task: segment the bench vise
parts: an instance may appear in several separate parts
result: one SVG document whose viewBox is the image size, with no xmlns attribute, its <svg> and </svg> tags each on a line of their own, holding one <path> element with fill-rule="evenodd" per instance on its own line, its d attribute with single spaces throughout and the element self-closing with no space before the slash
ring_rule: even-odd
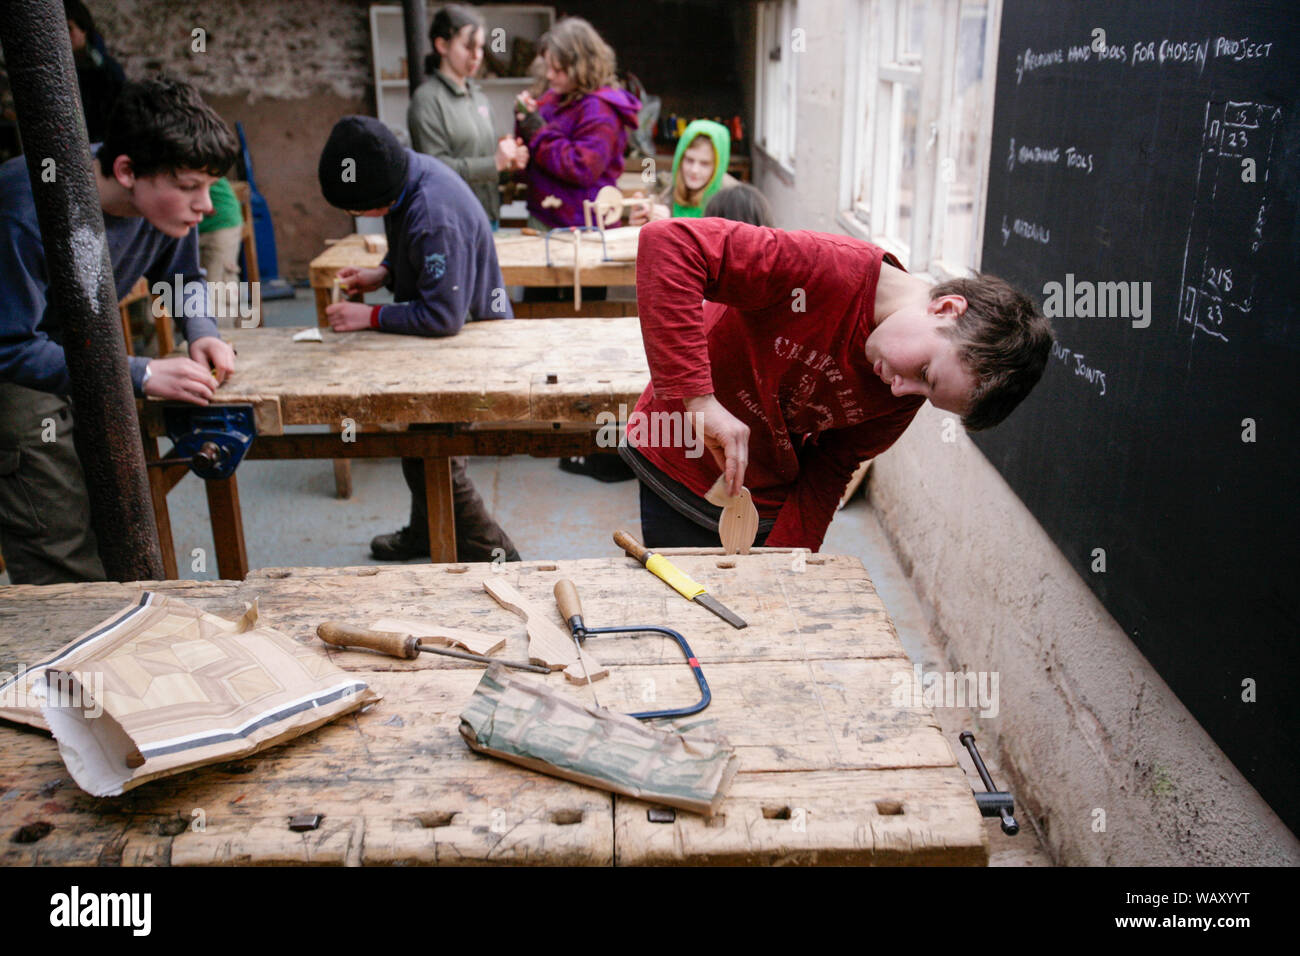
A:
<svg viewBox="0 0 1300 956">
<path fill-rule="evenodd" d="M 163 410 L 164 430 L 174 445 L 167 460 L 187 459 L 192 472 L 205 479 L 222 479 L 230 477 L 251 446 L 256 434 L 253 405 L 246 404 L 202 406 L 175 404 L 167 404 Z"/>
</svg>

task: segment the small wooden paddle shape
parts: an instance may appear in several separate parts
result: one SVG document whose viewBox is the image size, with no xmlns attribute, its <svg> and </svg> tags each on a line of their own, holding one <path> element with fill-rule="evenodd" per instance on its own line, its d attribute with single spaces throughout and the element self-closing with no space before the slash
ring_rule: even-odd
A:
<svg viewBox="0 0 1300 956">
<path fill-rule="evenodd" d="M 726 489 L 725 473 L 719 477 L 705 497 L 708 502 L 723 509 L 719 522 L 719 533 L 725 554 L 749 554 L 758 530 L 759 516 L 748 489 L 743 487 L 739 495 L 731 496 Z"/>
<path fill-rule="evenodd" d="M 531 662 L 557 670 L 564 670 L 565 676 L 571 682 L 585 684 L 608 676 L 608 671 L 585 650 L 581 653 L 587 667 L 584 673 L 583 661 L 578 660 L 578 650 L 572 637 L 550 619 L 553 609 L 530 601 L 508 583 L 498 580 L 499 576 L 492 576 L 484 581 L 484 589 L 503 607 L 515 613 L 525 620 L 529 642 L 528 656 Z"/>
</svg>

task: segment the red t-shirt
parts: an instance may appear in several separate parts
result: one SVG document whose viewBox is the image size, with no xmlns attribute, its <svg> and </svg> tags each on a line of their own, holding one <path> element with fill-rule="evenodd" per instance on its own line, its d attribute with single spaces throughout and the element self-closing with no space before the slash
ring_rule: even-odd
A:
<svg viewBox="0 0 1300 956">
<path fill-rule="evenodd" d="M 715 218 L 677 219 L 652 222 L 641 230 L 637 259 L 637 288 L 641 327 L 652 379 L 635 408 L 642 413 L 685 412 L 681 399 L 713 392 L 720 403 L 751 429 L 745 482 L 762 517 L 777 519 L 766 543 L 772 546 L 802 546 L 818 551 L 843 489 L 860 461 L 883 452 L 902 434 L 925 399 L 917 395 L 895 397 L 865 359 L 865 341 L 874 327 L 874 300 L 884 249 L 849 237 L 803 231 L 789 232 Z M 629 442 L 657 468 L 698 495 L 705 495 L 721 472 L 710 451 L 688 458 L 687 448 L 638 443 L 630 425 Z"/>
</svg>

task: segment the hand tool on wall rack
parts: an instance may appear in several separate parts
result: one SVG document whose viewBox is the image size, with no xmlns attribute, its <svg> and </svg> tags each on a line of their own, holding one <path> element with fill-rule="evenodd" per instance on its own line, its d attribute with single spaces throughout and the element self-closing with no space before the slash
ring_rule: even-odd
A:
<svg viewBox="0 0 1300 956">
<path fill-rule="evenodd" d="M 650 719 L 686 716 L 701 711 L 711 703 L 711 692 L 698 661 L 685 639 L 679 632 L 665 627 L 632 625 L 620 627 L 589 628 L 585 626 L 580 599 L 575 585 L 566 578 L 555 583 L 554 592 L 560 612 L 571 632 L 576 644 L 592 634 L 610 635 L 615 634 L 655 633 L 672 638 L 682 650 L 702 695 L 697 703 L 681 708 L 632 713 L 627 715 L 637 719 Z"/>
<path fill-rule="evenodd" d="M 1001 830 L 1011 837 L 1019 833 L 1019 825 L 1012 815 L 1014 808 L 1014 799 L 1011 793 L 997 790 L 976 747 L 974 735 L 966 730 L 959 735 L 959 740 L 967 749 L 987 791 L 983 793 L 972 791 L 982 817 L 1002 817 Z"/>
<path fill-rule="evenodd" d="M 707 593 L 706 589 L 681 571 L 664 557 L 645 548 L 628 532 L 620 530 L 614 533 L 614 541 L 631 556 L 684 597 L 706 608 L 736 628 L 743 629 L 748 623 Z"/>
<path fill-rule="evenodd" d="M 321 640 L 334 646 L 348 648 L 364 648 L 379 651 L 402 659 L 416 659 L 421 652 L 435 654 L 485 664 L 497 663 L 509 668 L 545 674 L 550 673 L 549 669 L 529 663 L 507 661 L 492 657 L 438 647 L 423 646 L 419 637 L 395 631 L 378 631 L 356 627 L 338 622 L 325 622 L 317 627 L 317 633 Z"/>
</svg>

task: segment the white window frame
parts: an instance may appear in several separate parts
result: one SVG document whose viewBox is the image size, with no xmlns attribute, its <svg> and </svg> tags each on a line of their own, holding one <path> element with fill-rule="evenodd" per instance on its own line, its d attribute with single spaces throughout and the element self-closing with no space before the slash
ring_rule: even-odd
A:
<svg viewBox="0 0 1300 956">
<path fill-rule="evenodd" d="M 793 36 L 797 21 L 797 0 L 765 0 L 757 5 L 755 53 L 756 117 L 755 144 L 792 179 L 795 168 L 797 99 L 797 57 L 792 48 Z M 774 60 L 771 56 L 774 51 L 779 58 Z"/>
<path fill-rule="evenodd" d="M 987 0 L 983 72 L 984 80 L 981 128 L 977 132 L 977 183 L 975 201 L 975 235 L 970 262 L 945 261 L 940 240 L 947 212 L 948 186 L 943 182 L 941 157 L 950 155 L 950 122 L 961 10 L 960 0 L 928 0 L 921 63 L 897 55 L 904 25 L 897 13 L 907 0 L 847 0 L 843 130 L 841 158 L 840 213 L 836 220 L 852 234 L 876 243 L 897 255 L 912 272 L 928 272 L 939 279 L 968 275 L 979 268 L 991 143 L 997 46 L 1002 0 Z M 908 88 L 919 90 L 920 102 L 915 134 L 916 188 L 908 236 L 896 235 L 898 187 L 903 147 L 897 136 L 899 112 Z M 859 196 L 860 182 L 871 184 Z"/>
</svg>

